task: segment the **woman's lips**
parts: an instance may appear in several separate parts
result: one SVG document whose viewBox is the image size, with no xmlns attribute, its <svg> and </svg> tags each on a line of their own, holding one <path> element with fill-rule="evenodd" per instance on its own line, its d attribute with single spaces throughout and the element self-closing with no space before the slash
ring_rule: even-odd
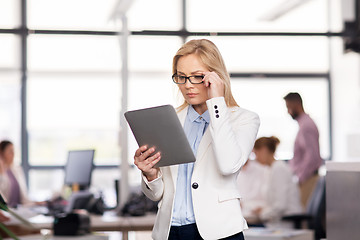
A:
<svg viewBox="0 0 360 240">
<path fill-rule="evenodd" d="M 188 93 L 187 96 L 191 98 L 193 98 L 197 96 L 199 94 L 193 93 Z"/>
</svg>

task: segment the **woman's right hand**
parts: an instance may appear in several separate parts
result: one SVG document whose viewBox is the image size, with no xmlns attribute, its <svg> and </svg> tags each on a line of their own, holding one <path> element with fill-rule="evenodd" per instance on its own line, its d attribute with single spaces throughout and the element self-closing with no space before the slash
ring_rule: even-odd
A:
<svg viewBox="0 0 360 240">
<path fill-rule="evenodd" d="M 161 153 L 159 152 L 158 152 L 152 156 L 150 156 L 151 154 L 155 152 L 155 148 L 153 147 L 149 149 L 148 148 L 147 146 L 141 146 L 140 148 L 136 150 L 134 158 L 134 163 L 142 172 L 149 182 L 157 178 L 159 170 L 159 168 L 154 168 L 155 164 L 160 161 L 161 157 Z"/>
</svg>

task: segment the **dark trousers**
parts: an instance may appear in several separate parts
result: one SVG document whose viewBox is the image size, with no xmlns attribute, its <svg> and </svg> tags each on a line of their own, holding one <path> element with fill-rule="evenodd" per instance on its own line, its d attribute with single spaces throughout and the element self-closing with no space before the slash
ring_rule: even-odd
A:
<svg viewBox="0 0 360 240">
<path fill-rule="evenodd" d="M 169 235 L 168 240 L 203 240 L 198 231 L 196 224 L 195 223 L 193 224 L 186 225 L 180 226 L 171 226 Z M 221 239 L 223 240 L 244 240 L 244 237 L 242 232 L 241 232 L 232 236 L 224 238 Z"/>
</svg>

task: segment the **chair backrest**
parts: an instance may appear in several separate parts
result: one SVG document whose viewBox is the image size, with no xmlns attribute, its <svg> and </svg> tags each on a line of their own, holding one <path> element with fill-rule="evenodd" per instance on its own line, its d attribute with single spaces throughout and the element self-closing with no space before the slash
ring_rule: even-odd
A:
<svg viewBox="0 0 360 240">
<path fill-rule="evenodd" d="M 311 221 L 309 221 L 309 228 L 314 230 L 315 232 L 315 238 L 318 239 L 325 237 L 325 223 L 326 219 L 325 217 L 326 209 L 326 205 L 325 182 L 325 177 L 320 177 L 312 194 L 307 207 L 307 213 L 313 217 Z"/>
</svg>

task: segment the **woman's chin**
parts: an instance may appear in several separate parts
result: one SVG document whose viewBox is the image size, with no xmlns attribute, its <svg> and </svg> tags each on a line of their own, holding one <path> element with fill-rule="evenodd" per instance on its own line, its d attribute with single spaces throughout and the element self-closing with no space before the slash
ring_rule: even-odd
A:
<svg viewBox="0 0 360 240">
<path fill-rule="evenodd" d="M 189 105 L 196 105 L 194 106 L 199 105 L 201 105 L 206 103 L 206 101 L 201 101 L 203 100 L 197 99 L 187 98 L 186 101 Z"/>
</svg>

